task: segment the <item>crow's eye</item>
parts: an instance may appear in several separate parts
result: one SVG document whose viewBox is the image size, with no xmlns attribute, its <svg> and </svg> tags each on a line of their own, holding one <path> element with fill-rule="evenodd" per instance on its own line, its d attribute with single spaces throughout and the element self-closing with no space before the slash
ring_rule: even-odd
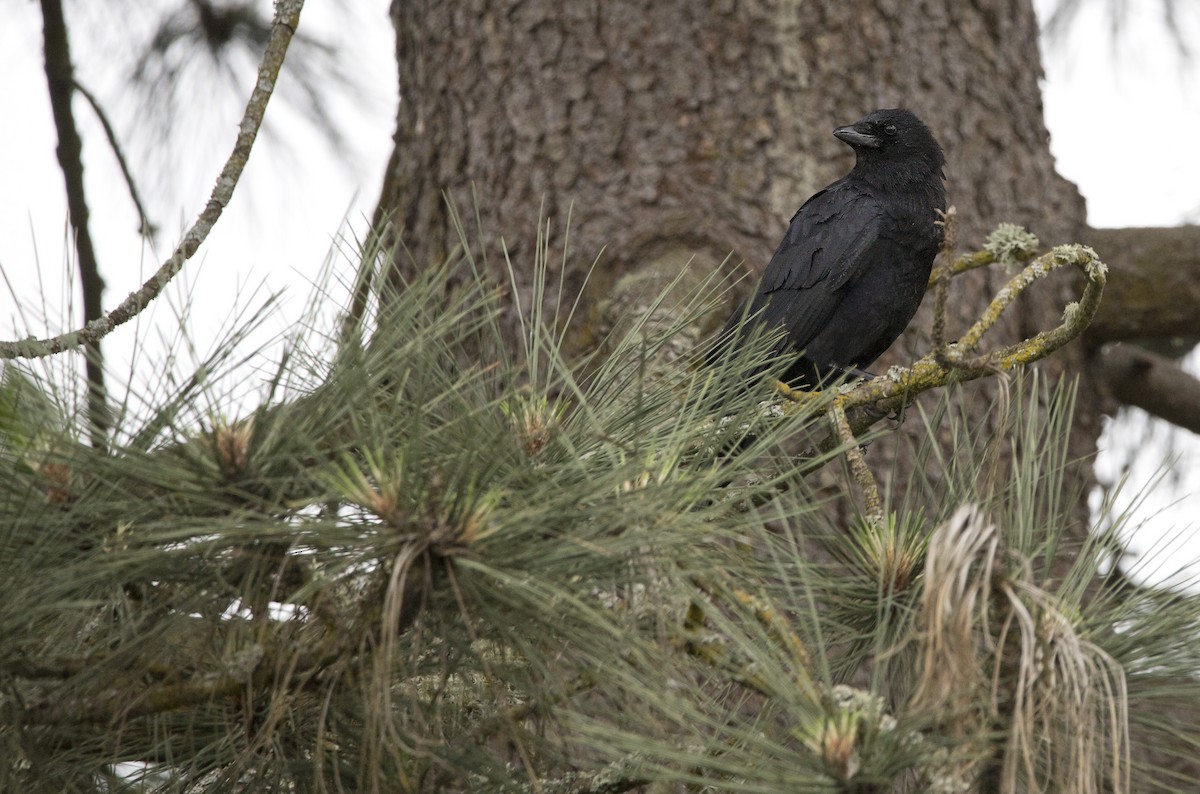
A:
<svg viewBox="0 0 1200 794">
<path fill-rule="evenodd" d="M 888 135 L 895 135 L 897 131 L 896 126 L 890 124 L 886 126 L 885 130 Z"/>
</svg>

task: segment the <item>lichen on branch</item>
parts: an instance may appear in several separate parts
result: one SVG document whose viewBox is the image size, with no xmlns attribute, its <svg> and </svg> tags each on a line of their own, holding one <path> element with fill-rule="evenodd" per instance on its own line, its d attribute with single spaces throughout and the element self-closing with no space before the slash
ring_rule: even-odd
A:
<svg viewBox="0 0 1200 794">
<path fill-rule="evenodd" d="M 1008 372 L 1045 358 L 1081 334 L 1096 314 L 1106 282 L 1107 267 L 1092 248 L 1083 245 L 1071 244 L 1058 246 L 1031 261 L 1001 288 L 977 321 L 956 342 L 935 344 L 936 349 L 907 368 L 894 367 L 882 376 L 844 387 L 836 401 L 843 410 L 872 406 L 876 412 L 890 413 L 910 403 L 918 394 L 954 381 L 970 380 L 992 373 Z M 1087 279 L 1080 300 L 1065 307 L 1062 322 L 1055 328 L 1043 331 L 1030 338 L 983 353 L 976 353 L 982 339 L 1017 296 L 1038 280 L 1066 267 L 1076 267 Z M 1003 256 L 986 250 L 964 256 L 934 274 L 939 293 L 947 289 L 950 277 L 974 268 L 1024 255 L 1024 251 Z M 781 384 L 778 391 L 792 401 L 794 410 L 815 398 L 815 393 L 795 391 Z M 944 327 L 945 297 L 937 300 L 935 324 Z M 852 419 L 851 425 L 859 433 L 864 427 Z"/>
</svg>

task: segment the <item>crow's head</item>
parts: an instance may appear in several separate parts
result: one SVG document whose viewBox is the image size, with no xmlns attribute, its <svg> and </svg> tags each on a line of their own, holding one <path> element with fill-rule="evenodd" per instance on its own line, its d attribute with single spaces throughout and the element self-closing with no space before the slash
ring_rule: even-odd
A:
<svg viewBox="0 0 1200 794">
<path fill-rule="evenodd" d="M 926 125 L 914 114 L 908 110 L 896 108 L 875 110 L 855 124 L 836 128 L 832 133 L 855 150 L 858 167 L 866 167 L 892 165 L 920 166 L 940 176 L 945 161 L 941 148 Z"/>
</svg>

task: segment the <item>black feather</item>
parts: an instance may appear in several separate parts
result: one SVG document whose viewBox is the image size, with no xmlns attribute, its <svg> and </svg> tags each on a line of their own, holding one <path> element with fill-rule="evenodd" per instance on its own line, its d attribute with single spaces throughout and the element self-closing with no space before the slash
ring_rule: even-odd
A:
<svg viewBox="0 0 1200 794">
<path fill-rule="evenodd" d="M 856 150 L 856 163 L 851 173 L 812 196 L 798 210 L 752 297 L 731 315 L 709 357 L 710 364 L 734 350 L 756 324 L 782 328 L 784 332 L 773 353 L 788 356 L 776 376 L 797 388 L 818 389 L 825 380 L 866 368 L 878 358 L 904 330 L 920 305 L 942 237 L 939 213 L 946 209 L 942 150 L 928 128 L 911 112 L 901 109 L 876 110 L 856 124 L 836 129 L 833 133 Z"/>
</svg>

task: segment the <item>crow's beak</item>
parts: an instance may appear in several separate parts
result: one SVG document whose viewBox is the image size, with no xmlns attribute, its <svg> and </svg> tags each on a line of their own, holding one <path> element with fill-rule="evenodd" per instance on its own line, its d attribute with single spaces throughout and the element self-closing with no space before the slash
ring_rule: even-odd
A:
<svg viewBox="0 0 1200 794">
<path fill-rule="evenodd" d="M 871 148 L 879 148 L 881 145 L 881 139 L 877 136 L 861 131 L 858 125 L 850 125 L 836 128 L 833 132 L 833 135 L 854 148 L 862 147 Z"/>
</svg>

